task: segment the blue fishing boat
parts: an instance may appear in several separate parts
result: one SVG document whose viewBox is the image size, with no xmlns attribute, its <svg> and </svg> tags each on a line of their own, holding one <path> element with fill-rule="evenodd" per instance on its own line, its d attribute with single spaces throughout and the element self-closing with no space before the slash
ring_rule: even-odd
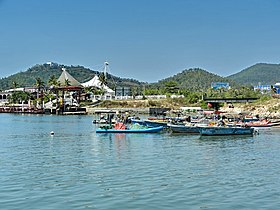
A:
<svg viewBox="0 0 280 210">
<path fill-rule="evenodd" d="M 157 133 L 162 131 L 163 130 L 163 126 L 153 127 L 148 127 L 137 124 L 133 124 L 135 125 L 129 127 L 124 124 L 119 122 L 114 125 L 114 127 L 109 125 L 110 126 L 101 126 L 100 128 L 96 129 L 96 133 Z"/>
<path fill-rule="evenodd" d="M 204 127 L 199 127 L 199 131 L 202 136 L 214 136 L 221 135 L 219 136 L 228 135 L 253 135 L 254 133 L 254 128 L 250 127 L 233 127 L 215 126 L 208 126 Z"/>
<path fill-rule="evenodd" d="M 167 119 L 163 120 L 151 120 L 147 119 L 149 120 L 144 120 L 145 125 L 147 125 L 149 127 L 156 127 L 161 126 L 165 128 L 167 128 L 168 121 Z"/>
<path fill-rule="evenodd" d="M 96 133 L 157 133 L 162 131 L 163 129 L 163 127 L 161 126 L 157 127 L 146 128 L 136 129 L 128 129 L 120 130 L 113 128 L 107 128 L 109 129 L 104 128 L 100 128 L 96 129 Z"/>
<path fill-rule="evenodd" d="M 134 124 L 139 124 L 140 125 L 147 126 L 147 123 L 146 125 L 145 121 L 138 119 L 130 119 L 130 122 Z"/>
</svg>

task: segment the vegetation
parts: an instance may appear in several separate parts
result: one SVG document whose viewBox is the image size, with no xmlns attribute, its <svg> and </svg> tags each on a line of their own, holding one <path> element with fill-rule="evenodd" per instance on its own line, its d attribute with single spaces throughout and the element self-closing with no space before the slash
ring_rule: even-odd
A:
<svg viewBox="0 0 280 210">
<path fill-rule="evenodd" d="M 46 92 L 42 92 L 49 87 L 56 87 L 60 85 L 57 80 L 61 73 L 61 69 L 64 68 L 75 78 L 81 82 L 85 82 L 98 75 L 102 85 L 107 85 L 113 89 L 117 86 L 126 86 L 131 88 L 131 93 L 133 97 L 141 95 L 145 98 L 149 95 L 167 95 L 169 104 L 175 103 L 189 105 L 196 105 L 207 106 L 202 99 L 203 97 L 212 98 L 210 97 L 229 98 L 238 98 L 251 97 L 262 98 L 259 100 L 266 100 L 260 92 L 254 91 L 252 85 L 261 79 L 263 83 L 273 84 L 280 81 L 280 65 L 272 64 L 257 64 L 238 73 L 228 77 L 223 77 L 206 71 L 202 69 L 197 68 L 185 70 L 171 77 L 159 81 L 159 82 L 150 84 L 131 79 L 124 79 L 108 74 L 105 76 L 103 72 L 93 71 L 82 66 L 73 66 L 57 65 L 53 66 L 46 64 L 41 65 L 36 65 L 25 72 L 21 72 L 0 80 L 0 89 L 7 89 L 21 87 L 38 87 L 36 100 L 42 104 L 45 101 L 50 100 L 52 93 L 52 88 Z M 10 98 L 10 102 L 21 101 L 25 101 L 33 96 L 24 94 L 16 91 Z M 226 82 L 230 83 L 231 89 L 219 89 L 215 90 L 211 88 L 211 82 Z M 94 87 L 84 89 L 84 93 L 88 94 L 104 94 L 104 90 Z M 149 106 L 158 106 L 157 102 L 147 100 Z M 180 95 L 184 97 L 171 99 L 173 95 Z M 69 86 L 70 84 L 66 81 Z"/>
<path fill-rule="evenodd" d="M 227 77 L 227 79 L 233 80 L 238 82 L 244 85 L 257 85 L 260 83 L 263 85 L 271 85 L 280 82 L 280 64 L 273 64 L 259 63 L 245 69 L 240 72 Z"/>
<path fill-rule="evenodd" d="M 222 77 L 202 69 L 196 68 L 185 70 L 171 77 L 166 78 L 155 83 L 150 84 L 131 79 L 117 77 L 107 73 L 107 79 L 106 81 L 108 86 L 113 89 L 117 86 L 125 86 L 138 88 L 140 92 L 147 88 L 151 94 L 164 92 L 163 88 L 173 88 L 174 94 L 178 90 L 185 89 L 193 91 L 203 91 L 207 89 L 211 86 L 211 82 L 229 82 L 231 87 L 235 88 L 242 86 L 247 86 L 247 87 L 261 83 L 262 84 L 271 85 L 280 81 L 280 64 L 268 64 L 260 63 L 245 69 L 240 72 L 227 77 Z M 105 78 L 103 72 L 91 70 L 82 66 L 72 66 L 43 64 L 41 65 L 37 64 L 26 71 L 15 74 L 5 78 L 0 79 L 0 89 L 4 90 L 17 87 L 32 87 L 36 81 L 36 78 L 40 77 L 45 84 L 50 85 L 55 85 L 55 79 L 59 77 L 61 73 L 61 69 L 64 68 L 77 80 L 82 83 L 88 81 L 96 75 L 100 78 Z M 149 92 L 145 93 L 149 95 Z"/>
<path fill-rule="evenodd" d="M 14 104 L 25 103 L 30 99 L 34 99 L 30 93 L 22 91 L 16 91 L 14 92 L 13 93 L 13 94 L 9 96 L 8 101 L 9 99 L 9 103 Z"/>
<path fill-rule="evenodd" d="M 228 82 L 233 87 L 237 86 L 236 82 L 230 80 L 217 75 L 198 68 L 193 68 L 195 69 L 191 69 L 185 70 L 171 77 L 161 80 L 157 83 L 156 83 L 149 85 L 153 88 L 161 88 L 167 85 L 168 84 L 175 84 L 174 80 L 177 84 L 175 89 L 179 90 L 180 89 L 186 89 L 192 91 L 203 91 L 210 87 L 212 82 Z"/>
<path fill-rule="evenodd" d="M 40 78 L 45 83 L 43 84 L 58 86 L 55 82 L 55 78 L 57 78 L 62 74 L 61 68 L 65 68 L 69 74 L 70 74 L 81 83 L 88 81 L 94 77 L 95 75 L 99 76 L 103 72 L 95 71 L 91 70 L 82 66 L 72 66 L 58 65 L 52 66 L 48 64 L 43 64 L 41 65 L 37 64 L 24 72 L 20 72 L 5 78 L 0 79 L 0 89 L 5 90 L 9 89 L 14 88 L 13 82 L 18 87 L 33 87 L 36 82 L 36 78 Z M 117 77 L 107 73 L 107 83 L 110 88 L 114 89 L 115 86 L 138 86 L 144 84 L 146 84 L 133 79 L 129 79 Z"/>
</svg>

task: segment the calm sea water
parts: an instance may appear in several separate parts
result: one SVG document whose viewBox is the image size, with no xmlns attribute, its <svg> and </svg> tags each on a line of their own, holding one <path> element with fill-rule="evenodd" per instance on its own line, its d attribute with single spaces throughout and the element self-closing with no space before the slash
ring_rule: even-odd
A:
<svg viewBox="0 0 280 210">
<path fill-rule="evenodd" d="M 35 209 L 146 209 L 251 209 L 279 209 L 280 203 L 280 129 L 263 130 L 257 135 L 253 137 L 228 137 L 202 138 L 196 135 L 148 134 L 95 134 L 95 127 L 92 123 L 93 116 L 53 116 L 0 114 L 0 209 Z M 54 131 L 55 135 L 51 136 L 49 131 Z"/>
</svg>

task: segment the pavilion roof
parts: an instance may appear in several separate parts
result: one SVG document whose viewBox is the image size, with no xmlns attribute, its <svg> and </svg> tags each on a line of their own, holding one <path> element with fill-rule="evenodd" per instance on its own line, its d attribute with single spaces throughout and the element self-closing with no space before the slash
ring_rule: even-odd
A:
<svg viewBox="0 0 280 210">
<path fill-rule="evenodd" d="M 65 86 L 67 86 L 66 82 L 67 80 L 70 84 L 70 86 L 81 86 L 81 83 L 76 80 L 76 79 L 67 72 L 65 68 L 63 68 L 62 71 L 63 71 L 57 81 L 58 82 L 60 83 L 62 87 Z"/>
</svg>

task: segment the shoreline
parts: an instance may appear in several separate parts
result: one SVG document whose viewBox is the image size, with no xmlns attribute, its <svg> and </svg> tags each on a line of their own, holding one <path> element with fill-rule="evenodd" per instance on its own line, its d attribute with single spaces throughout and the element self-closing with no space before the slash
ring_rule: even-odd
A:
<svg viewBox="0 0 280 210">
<path fill-rule="evenodd" d="M 82 114 L 94 114 L 97 112 L 106 111 L 110 110 L 115 112 L 124 113 L 147 114 L 156 115 L 160 115 L 168 111 L 175 114 L 180 112 L 181 108 L 186 106 L 190 107 L 194 106 L 196 107 L 200 105 L 196 104 L 186 104 L 181 101 L 181 102 L 169 100 L 123 100 L 121 101 L 107 101 L 100 106 L 83 106 L 79 108 L 72 108 L 62 113 L 56 113 L 56 109 L 47 109 L 43 110 L 32 107 L 28 107 L 20 105 L 8 105 L 0 107 L 0 113 L 13 113 L 36 114 L 61 114 L 65 115 Z M 219 110 L 228 114 L 242 114 L 250 116 L 255 116 L 257 115 L 261 118 L 280 119 L 280 99 L 276 98 L 264 101 L 260 101 L 252 103 L 241 103 L 229 104 L 225 103 Z"/>
</svg>

